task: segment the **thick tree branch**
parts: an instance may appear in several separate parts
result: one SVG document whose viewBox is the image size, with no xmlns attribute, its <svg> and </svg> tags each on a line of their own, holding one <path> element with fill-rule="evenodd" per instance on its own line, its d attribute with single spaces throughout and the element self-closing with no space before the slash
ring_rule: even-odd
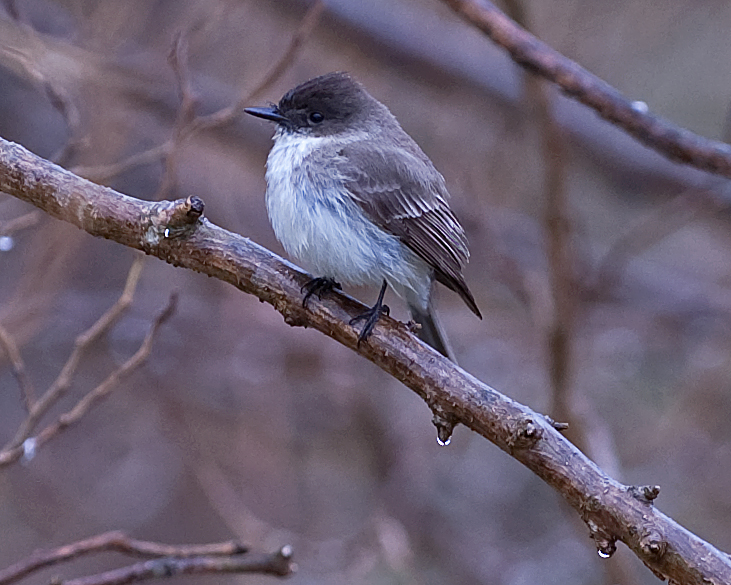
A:
<svg viewBox="0 0 731 585">
<path fill-rule="evenodd" d="M 558 85 L 566 94 L 595 110 L 601 116 L 624 130 L 646 145 L 674 161 L 684 163 L 705 171 L 731 178 L 731 145 L 702 137 L 649 112 L 647 104 L 641 101 L 632 101 L 601 79 L 561 54 L 523 29 L 487 0 L 442 0 L 456 12 L 487 35 L 496 43 L 507 50 L 513 60 L 520 65 Z"/>
<path fill-rule="evenodd" d="M 719 585 L 731 582 L 731 558 L 675 523 L 652 505 L 656 491 L 625 486 L 612 479 L 555 430 L 548 419 L 487 386 L 417 340 L 405 326 L 387 317 L 380 321 L 367 343 L 357 346 L 358 333 L 347 323 L 364 309 L 362 305 L 344 294 L 332 294 L 303 308 L 300 289 L 310 276 L 246 238 L 228 232 L 200 218 L 200 206 L 191 204 L 197 200 L 152 203 L 138 200 L 90 183 L 12 143 L 0 140 L 0 189 L 90 233 L 141 250 L 167 262 L 216 277 L 272 305 L 290 325 L 313 327 L 364 356 L 416 392 L 439 417 L 462 423 L 500 447 L 560 492 L 586 523 L 601 555 L 613 554 L 616 540 L 621 540 L 656 574 L 686 584 L 714 583 Z"/>
</svg>

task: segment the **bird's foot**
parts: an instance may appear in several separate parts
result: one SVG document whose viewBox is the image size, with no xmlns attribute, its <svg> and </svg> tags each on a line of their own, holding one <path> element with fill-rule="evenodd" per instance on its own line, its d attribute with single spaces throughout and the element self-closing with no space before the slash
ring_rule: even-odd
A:
<svg viewBox="0 0 731 585">
<path fill-rule="evenodd" d="M 309 299 L 312 295 L 317 295 L 318 299 L 321 299 L 323 294 L 330 292 L 335 289 L 341 290 L 341 285 L 332 278 L 330 277 L 317 277 L 312 279 L 302 286 L 301 292 L 305 293 L 302 303 L 303 307 L 306 307 Z"/>
<path fill-rule="evenodd" d="M 390 309 L 387 305 L 381 304 L 377 304 L 350 320 L 349 324 L 352 326 L 362 321 L 366 321 L 358 337 L 358 346 L 368 338 L 379 319 L 381 315 L 390 315 Z"/>
<path fill-rule="evenodd" d="M 366 321 L 358 337 L 357 344 L 360 348 L 360 344 L 366 340 L 372 331 L 381 315 L 389 315 L 390 311 L 389 307 L 382 303 L 387 286 L 385 279 L 376 302 L 376 303 L 366 311 L 350 320 L 349 324 L 352 326 L 361 321 Z"/>
</svg>

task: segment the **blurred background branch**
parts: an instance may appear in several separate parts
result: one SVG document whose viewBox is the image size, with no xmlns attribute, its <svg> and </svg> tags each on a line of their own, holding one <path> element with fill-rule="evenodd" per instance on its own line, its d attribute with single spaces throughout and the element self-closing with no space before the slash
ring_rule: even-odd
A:
<svg viewBox="0 0 731 585">
<path fill-rule="evenodd" d="M 322 0 L 316 0 L 307 11 L 283 55 L 271 68 L 260 83 L 252 89 L 245 92 L 234 104 L 224 107 L 213 113 L 198 117 L 194 111 L 197 100 L 195 95 L 188 65 L 188 36 L 193 31 L 177 32 L 168 59 L 177 81 L 181 102 L 175 124 L 173 135 L 167 142 L 143 152 L 137 153 L 120 162 L 104 167 L 71 169 L 76 173 L 96 182 L 104 182 L 136 166 L 150 163 L 162 158 L 165 170 L 156 198 L 160 199 L 171 196 L 176 174 L 175 170 L 177 153 L 187 140 L 199 132 L 226 125 L 234 121 L 244 106 L 271 87 L 291 65 L 319 19 L 324 7 Z"/>
<path fill-rule="evenodd" d="M 117 531 L 101 534 L 50 550 L 37 550 L 29 557 L 12 566 L 0 571 L 0 585 L 9 585 L 43 569 L 87 555 L 113 551 L 130 556 L 152 559 L 157 561 L 135 564 L 108 572 L 70 580 L 55 578 L 55 582 L 64 584 L 107 585 L 134 582 L 158 578 L 166 578 L 180 574 L 192 574 L 259 573 L 285 577 L 294 571 L 291 547 L 286 546 L 271 554 L 253 553 L 245 546 L 233 541 L 201 545 L 169 545 L 133 539 Z"/>
<path fill-rule="evenodd" d="M 35 402 L 35 392 L 26 372 L 25 365 L 17 345 L 8 331 L 0 325 L 0 344 L 6 355 L 13 367 L 13 372 L 18 382 L 23 399 L 24 406 L 30 415 Z"/>
<path fill-rule="evenodd" d="M 85 352 L 114 326 L 131 304 L 144 262 L 144 256 L 140 255 L 134 261 L 127 278 L 127 283 L 119 300 L 89 329 L 76 338 L 73 351 L 56 379 L 37 401 L 30 391 L 29 383 L 24 376 L 19 376 L 28 411 L 28 415 L 18 429 L 13 439 L 0 450 L 0 468 L 24 457 L 27 461 L 32 459 L 40 447 L 57 434 L 76 422 L 87 413 L 92 404 L 105 397 L 125 378 L 149 357 L 154 336 L 160 325 L 170 317 L 174 310 L 176 296 L 172 297 L 167 305 L 155 319 L 137 351 L 118 368 L 108 375 L 103 382 L 83 396 L 71 410 L 61 415 L 57 421 L 36 432 L 37 425 L 53 406 L 65 395 L 72 383 L 74 375 Z M 25 372 L 17 347 L 5 330 L 0 332 L 0 339 L 8 340 L 8 354 L 19 372 Z"/>
</svg>

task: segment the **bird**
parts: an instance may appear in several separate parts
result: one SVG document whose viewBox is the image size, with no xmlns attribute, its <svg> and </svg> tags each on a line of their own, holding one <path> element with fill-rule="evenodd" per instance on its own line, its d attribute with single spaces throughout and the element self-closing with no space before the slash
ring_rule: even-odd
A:
<svg viewBox="0 0 731 585">
<path fill-rule="evenodd" d="M 304 306 L 313 295 L 319 296 L 343 286 L 381 285 L 376 304 L 350 321 L 351 326 L 364 322 L 358 336 L 358 346 L 367 340 L 381 315 L 390 313 L 383 300 L 388 285 L 407 304 L 420 339 L 453 361 L 455 356 L 437 318 L 431 295 L 435 280 L 458 294 L 477 317 L 483 318 L 462 273 L 470 255 L 464 229 L 449 206 L 449 195 L 444 178 L 384 104 L 369 94 L 362 84 L 345 72 L 332 72 L 309 80 L 286 92 L 277 104 L 245 108 L 246 113 L 277 124 L 266 165 L 266 207 L 275 235 L 289 255 L 316 275 L 302 287 Z"/>
</svg>

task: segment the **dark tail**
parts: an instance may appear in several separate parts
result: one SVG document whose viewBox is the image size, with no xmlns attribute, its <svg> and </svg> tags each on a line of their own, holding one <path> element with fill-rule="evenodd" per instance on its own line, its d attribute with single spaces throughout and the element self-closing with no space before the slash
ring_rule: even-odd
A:
<svg viewBox="0 0 731 585">
<path fill-rule="evenodd" d="M 412 305 L 409 306 L 412 318 L 420 327 L 417 336 L 423 341 L 456 364 L 457 362 L 450 344 L 439 322 L 431 303 L 426 311 Z"/>
</svg>

